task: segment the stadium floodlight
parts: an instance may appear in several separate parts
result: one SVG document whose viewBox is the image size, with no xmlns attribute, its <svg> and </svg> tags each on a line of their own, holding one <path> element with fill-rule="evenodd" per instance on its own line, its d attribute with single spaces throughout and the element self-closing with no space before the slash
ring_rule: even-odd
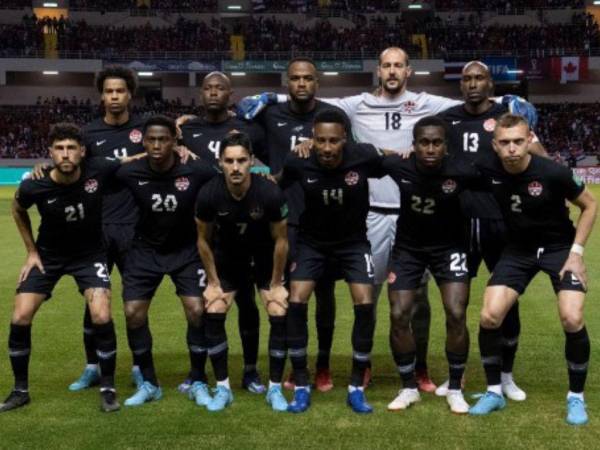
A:
<svg viewBox="0 0 600 450">
<path fill-rule="evenodd" d="M 596 0 L 592 3 L 595 5 L 600 5 L 600 0 Z"/>
<path fill-rule="evenodd" d="M 57 8 L 58 7 L 58 3 L 56 2 L 44 2 L 43 5 L 43 7 L 53 8 Z"/>
<path fill-rule="evenodd" d="M 240 5 L 228 5 L 227 8 L 229 10 L 237 11 L 241 11 L 242 10 L 242 6 Z"/>
<path fill-rule="evenodd" d="M 431 72 L 429 71 L 414 71 L 415 75 L 420 76 L 424 76 L 431 75 Z"/>
<path fill-rule="evenodd" d="M 423 5 L 419 4 L 410 4 L 412 5 L 408 5 L 408 9 L 422 9 L 423 7 Z"/>
<path fill-rule="evenodd" d="M 339 75 L 339 72 L 328 72 L 330 71 L 322 73 L 326 76 L 335 76 Z"/>
<path fill-rule="evenodd" d="M 155 74 L 153 72 L 145 71 L 140 71 L 139 73 L 138 71 L 138 76 L 143 77 L 151 77 Z"/>
<path fill-rule="evenodd" d="M 59 73 L 58 71 L 54 71 L 46 70 L 47 71 L 42 71 L 43 75 L 58 75 Z"/>
<path fill-rule="evenodd" d="M 246 76 L 246 72 L 231 72 L 231 75 L 234 76 L 239 77 Z"/>
</svg>

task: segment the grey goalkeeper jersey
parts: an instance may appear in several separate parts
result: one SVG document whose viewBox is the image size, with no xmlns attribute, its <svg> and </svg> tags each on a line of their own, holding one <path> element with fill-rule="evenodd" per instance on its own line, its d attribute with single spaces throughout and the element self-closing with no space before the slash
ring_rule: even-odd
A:
<svg viewBox="0 0 600 450">
<path fill-rule="evenodd" d="M 437 114 L 449 108 L 463 103 L 463 100 L 455 100 L 422 92 L 418 93 L 406 91 L 401 95 L 392 99 L 365 93 L 359 95 L 342 98 L 324 98 L 323 101 L 334 105 L 342 109 L 350 119 L 355 140 L 361 143 L 368 143 L 380 148 L 398 151 L 400 153 L 407 152 L 412 144 L 412 136 L 413 128 L 417 121 L 424 117 Z M 400 207 L 400 193 L 398 187 L 391 177 L 387 176 L 381 179 L 369 179 L 369 195 L 370 205 L 374 207 L 395 208 Z"/>
</svg>

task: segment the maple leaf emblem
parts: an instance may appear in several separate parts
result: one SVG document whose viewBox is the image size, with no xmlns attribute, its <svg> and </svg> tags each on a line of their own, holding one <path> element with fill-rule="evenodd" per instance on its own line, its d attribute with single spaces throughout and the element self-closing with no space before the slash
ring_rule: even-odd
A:
<svg viewBox="0 0 600 450">
<path fill-rule="evenodd" d="M 577 69 L 577 65 L 575 65 L 571 62 L 569 62 L 569 64 L 563 67 L 563 69 L 566 73 L 570 74 L 574 73 Z"/>
</svg>

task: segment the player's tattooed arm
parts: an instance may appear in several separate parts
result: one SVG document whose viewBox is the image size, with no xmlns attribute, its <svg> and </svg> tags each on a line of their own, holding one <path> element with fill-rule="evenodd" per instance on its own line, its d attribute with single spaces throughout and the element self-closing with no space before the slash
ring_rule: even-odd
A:
<svg viewBox="0 0 600 450">
<path fill-rule="evenodd" d="M 209 243 L 212 237 L 213 227 L 213 223 L 207 222 L 197 219 L 196 218 L 198 240 L 197 243 L 198 250 L 207 278 L 207 284 L 203 296 L 209 304 L 219 300 L 224 300 L 225 295 L 222 290 L 218 276 L 215 263 L 214 256 Z"/>
<path fill-rule="evenodd" d="M 593 228 L 597 213 L 598 206 L 595 198 L 591 192 L 586 188 L 572 203 L 580 209 L 581 213 L 577 224 L 574 242 L 566 262 L 559 273 L 561 279 L 568 270 L 582 283 L 583 289 L 587 289 L 587 277 L 586 268 L 583 259 L 583 249 Z"/>
<path fill-rule="evenodd" d="M 26 208 L 22 208 L 15 197 L 12 204 L 12 214 L 27 251 L 26 261 L 20 272 L 18 281 L 19 283 L 25 280 L 33 268 L 36 267 L 43 273 L 45 273 L 43 265 L 34 240 L 30 217 Z"/>
</svg>

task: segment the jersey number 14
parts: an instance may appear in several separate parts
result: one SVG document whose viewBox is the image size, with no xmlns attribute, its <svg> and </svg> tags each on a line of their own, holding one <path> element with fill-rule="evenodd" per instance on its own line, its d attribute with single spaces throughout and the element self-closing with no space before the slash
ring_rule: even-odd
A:
<svg viewBox="0 0 600 450">
<path fill-rule="evenodd" d="M 343 205 L 343 190 L 340 188 L 336 189 L 326 189 L 322 191 L 324 204 L 327 206 L 336 202 L 340 205 Z"/>
</svg>

